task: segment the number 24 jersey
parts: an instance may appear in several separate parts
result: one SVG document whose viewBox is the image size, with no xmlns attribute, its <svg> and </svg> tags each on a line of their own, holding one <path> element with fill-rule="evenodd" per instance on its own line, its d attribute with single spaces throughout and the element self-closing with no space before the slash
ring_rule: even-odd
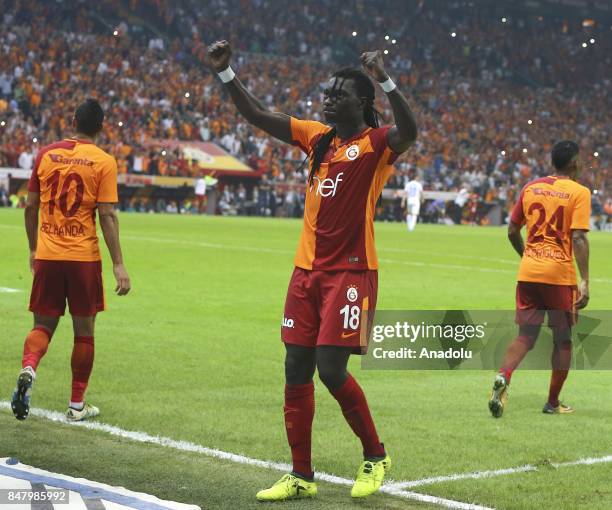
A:
<svg viewBox="0 0 612 510">
<path fill-rule="evenodd" d="M 65 139 L 42 148 L 38 153 L 29 183 L 28 191 L 40 193 L 40 212 L 36 259 L 47 260 L 92 261 L 101 260 L 95 220 L 97 203 L 114 203 L 118 202 L 117 187 L 117 165 L 115 159 L 94 144 L 83 140 Z"/>
<path fill-rule="evenodd" d="M 523 188 L 511 214 L 511 221 L 516 224 L 526 226 L 527 239 L 518 274 L 518 281 L 536 282 L 560 285 L 576 285 L 576 273 L 573 260 L 572 237 L 572 230 L 589 230 L 591 203 L 591 195 L 589 189 L 566 177 L 548 176 L 530 182 Z"/>
</svg>

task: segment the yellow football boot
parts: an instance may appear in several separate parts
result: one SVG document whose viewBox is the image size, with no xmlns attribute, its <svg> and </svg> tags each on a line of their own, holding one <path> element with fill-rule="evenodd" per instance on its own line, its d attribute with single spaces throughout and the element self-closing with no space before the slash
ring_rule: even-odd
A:
<svg viewBox="0 0 612 510">
<path fill-rule="evenodd" d="M 317 492 L 317 488 L 316 483 L 307 481 L 290 474 L 285 474 L 282 478 L 275 483 L 272 487 L 260 491 L 256 494 L 256 498 L 260 501 L 282 501 L 292 499 L 310 498 L 316 496 Z"/>
<path fill-rule="evenodd" d="M 500 418 L 504 411 L 508 396 L 508 384 L 504 375 L 500 373 L 496 376 L 489 401 L 489 408 L 493 417 Z"/>
<path fill-rule="evenodd" d="M 356 480 L 351 491 L 352 498 L 364 498 L 378 491 L 382 484 L 385 473 L 391 468 L 391 458 L 387 454 L 385 458 L 379 461 L 364 461 L 361 465 L 357 474 Z"/>
</svg>

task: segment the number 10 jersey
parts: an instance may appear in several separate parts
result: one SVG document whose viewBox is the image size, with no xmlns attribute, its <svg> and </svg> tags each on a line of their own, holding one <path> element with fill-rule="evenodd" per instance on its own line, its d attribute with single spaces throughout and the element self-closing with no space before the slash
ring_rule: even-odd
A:
<svg viewBox="0 0 612 510">
<path fill-rule="evenodd" d="M 45 260 L 80 261 L 97 261 L 101 259 L 95 221 L 97 203 L 114 203 L 118 202 L 117 187 L 117 165 L 115 159 L 91 142 L 73 139 L 66 139 L 42 148 L 38 153 L 27 190 L 40 193 L 40 215 L 36 259 Z"/>
</svg>

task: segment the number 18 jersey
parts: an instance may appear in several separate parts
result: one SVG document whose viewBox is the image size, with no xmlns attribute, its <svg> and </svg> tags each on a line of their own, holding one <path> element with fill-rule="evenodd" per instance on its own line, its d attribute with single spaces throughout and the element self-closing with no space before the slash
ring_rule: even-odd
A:
<svg viewBox="0 0 612 510">
<path fill-rule="evenodd" d="M 95 221 L 97 203 L 114 203 L 118 202 L 117 187 L 117 165 L 115 159 L 91 142 L 73 139 L 66 139 L 42 148 L 37 156 L 28 187 L 29 191 L 40 193 L 40 212 L 36 259 L 47 260 L 78 261 L 97 261 L 101 259 Z"/>
<path fill-rule="evenodd" d="M 573 262 L 572 239 L 571 230 L 589 230 L 591 195 L 589 189 L 566 177 L 548 176 L 530 182 L 523 188 L 511 214 L 511 221 L 516 224 L 526 226 L 527 239 L 518 274 L 518 281 L 545 283 L 559 285 L 576 285 L 576 273 Z"/>
</svg>

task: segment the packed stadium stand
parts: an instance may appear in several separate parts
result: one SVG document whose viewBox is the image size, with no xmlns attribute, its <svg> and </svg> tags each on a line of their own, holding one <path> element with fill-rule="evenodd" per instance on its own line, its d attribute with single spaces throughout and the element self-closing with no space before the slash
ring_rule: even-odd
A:
<svg viewBox="0 0 612 510">
<path fill-rule="evenodd" d="M 208 173 L 217 178 L 214 213 L 300 216 L 305 175 L 300 150 L 277 142 L 249 126 L 230 103 L 205 59 L 206 45 L 219 38 L 230 39 L 236 51 L 234 67 L 242 80 L 268 107 L 299 117 L 321 119 L 322 86 L 335 68 L 357 64 L 359 52 L 369 49 L 384 49 L 389 72 L 412 102 L 419 127 L 417 144 L 396 162 L 397 171 L 386 187 L 401 190 L 408 174 L 417 171 L 427 191 L 468 194 L 456 222 L 488 223 L 485 213 L 492 204 L 507 212 L 523 183 L 550 172 L 549 154 L 554 140 L 573 138 L 580 144 L 584 169 L 581 181 L 593 190 L 594 211 L 601 226 L 612 217 L 612 198 L 609 167 L 612 150 L 611 123 L 612 13 L 587 2 L 578 10 L 542 0 L 539 9 L 530 9 L 524 2 L 389 0 L 375 2 L 318 0 L 287 7 L 283 0 L 224 0 L 200 1 L 107 0 L 89 3 L 0 0 L 0 167 L 31 168 L 37 149 L 71 133 L 72 108 L 87 96 L 99 97 L 107 114 L 107 125 L 99 144 L 117 158 L 120 174 L 131 175 L 173 176 L 189 179 Z M 181 148 L 179 141 L 214 143 L 252 169 L 249 175 L 220 175 L 202 167 Z M 123 210 L 180 211 L 194 209 L 187 181 L 172 197 L 121 192 Z M 425 221 L 448 221 L 454 195 L 433 195 L 424 209 Z M 401 220 L 400 199 L 390 190 L 377 213 L 381 219 Z M 376 105 L 386 122 L 392 121 L 390 107 L 381 93 Z M 0 189 L 0 205 L 8 202 L 13 191 Z"/>
</svg>

